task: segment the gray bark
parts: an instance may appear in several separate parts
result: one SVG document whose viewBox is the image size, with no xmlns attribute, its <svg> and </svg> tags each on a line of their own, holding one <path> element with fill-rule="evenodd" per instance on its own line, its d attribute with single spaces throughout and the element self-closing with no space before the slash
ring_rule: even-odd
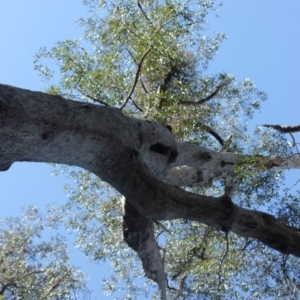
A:
<svg viewBox="0 0 300 300">
<path fill-rule="evenodd" d="M 262 126 L 270 128 L 272 128 L 279 131 L 279 132 L 284 133 L 291 133 L 300 132 L 300 125 L 293 126 L 289 126 L 273 125 L 268 125 L 266 124 Z"/>
<path fill-rule="evenodd" d="M 217 177 L 228 177 L 234 168 L 234 164 L 242 157 L 233 153 L 218 153 L 191 143 L 177 143 L 169 130 L 160 124 L 146 120 L 137 119 L 126 116 L 118 109 L 67 100 L 61 97 L 26 90 L 0 84 L 0 170 L 5 171 L 15 162 L 22 161 L 48 162 L 79 166 L 93 172 L 120 192 L 146 221 L 151 228 L 151 220 L 168 220 L 182 218 L 201 222 L 210 225 L 219 230 L 232 231 L 244 237 L 251 237 L 283 253 L 300 256 L 300 235 L 298 230 L 291 228 L 268 214 L 239 207 L 233 204 L 229 196 L 215 197 L 194 194 L 181 190 L 178 186 L 198 184 L 209 182 Z M 288 158 L 273 160 L 258 156 L 258 162 L 267 169 L 290 166 L 287 162 Z M 153 237 L 150 233 L 149 238 L 145 240 L 148 244 L 148 249 L 155 248 Z M 159 266 L 156 278 L 161 281 L 164 277 Z M 159 286 L 164 287 L 162 282 L 158 282 Z M 293 158 L 299 166 L 299 160 Z"/>
<path fill-rule="evenodd" d="M 166 276 L 164 270 L 164 264 L 159 252 L 159 248 L 155 238 L 154 231 L 154 222 L 151 220 L 142 216 L 134 206 L 128 201 L 124 200 L 123 232 L 124 240 L 128 245 L 130 247 L 137 252 L 142 263 L 144 271 L 146 276 L 151 279 L 157 283 L 161 291 L 161 299 L 166 299 Z"/>
</svg>

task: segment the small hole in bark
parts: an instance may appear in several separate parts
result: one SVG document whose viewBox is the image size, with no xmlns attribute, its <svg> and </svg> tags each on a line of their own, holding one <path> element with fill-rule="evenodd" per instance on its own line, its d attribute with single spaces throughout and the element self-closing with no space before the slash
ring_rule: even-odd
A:
<svg viewBox="0 0 300 300">
<path fill-rule="evenodd" d="M 169 153 L 170 147 L 167 147 L 159 143 L 157 143 L 155 144 L 151 146 L 150 145 L 150 150 L 158 153 L 163 155 L 167 155 Z"/>
<path fill-rule="evenodd" d="M 207 161 L 211 159 L 211 156 L 209 152 L 200 152 L 199 157 L 200 160 L 206 160 Z"/>
<path fill-rule="evenodd" d="M 42 138 L 43 140 L 47 140 L 49 138 L 49 134 L 45 132 L 45 133 L 42 134 Z"/>
</svg>

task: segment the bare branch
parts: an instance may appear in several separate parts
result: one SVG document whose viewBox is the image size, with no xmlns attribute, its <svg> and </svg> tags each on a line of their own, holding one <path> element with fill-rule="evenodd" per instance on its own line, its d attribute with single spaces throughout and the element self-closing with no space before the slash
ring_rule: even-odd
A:
<svg viewBox="0 0 300 300">
<path fill-rule="evenodd" d="M 222 146 L 224 145 L 224 141 L 216 131 L 209 126 L 205 124 L 199 122 L 200 126 L 206 131 L 214 137 L 215 137 L 215 138 Z"/>
<path fill-rule="evenodd" d="M 132 100 L 132 102 L 137 109 L 142 113 L 144 112 L 143 109 L 142 109 L 138 106 L 134 100 Z"/>
<path fill-rule="evenodd" d="M 141 71 L 142 64 L 144 60 L 148 54 L 151 50 L 151 47 L 148 48 L 148 49 L 143 55 L 138 65 L 138 66 L 134 82 L 132 87 L 130 91 L 125 99 L 123 103 L 119 109 L 121 110 L 125 107 L 132 95 L 135 89 L 139 76 L 139 75 Z"/>
<path fill-rule="evenodd" d="M 230 147 L 231 141 L 232 143 L 233 134 L 230 134 L 225 141 L 223 147 L 222 146 L 221 152 L 228 152 Z"/>
<path fill-rule="evenodd" d="M 290 189 L 295 186 L 300 182 L 300 179 L 298 179 L 295 183 L 288 188 L 289 189 Z"/>
<path fill-rule="evenodd" d="M 3 296 L 4 293 L 7 289 L 8 287 L 9 289 L 10 283 L 3 284 L 1 281 L 0 285 L 1 283 L 2 287 L 0 291 L 0 296 Z"/>
<path fill-rule="evenodd" d="M 229 251 L 229 245 L 228 234 L 226 231 L 226 248 L 223 252 L 220 264 L 219 263 L 218 277 L 218 281 L 219 281 L 218 285 L 218 289 L 220 289 L 222 282 L 222 275 L 221 277 L 222 269 L 223 265 Z"/>
<path fill-rule="evenodd" d="M 142 88 L 144 91 L 147 97 L 148 101 L 148 105 L 146 109 L 146 111 L 143 117 L 143 118 L 147 118 L 149 113 L 149 111 L 151 107 L 151 101 L 149 95 L 149 93 L 147 89 L 141 76 L 140 74 L 140 81 Z"/>
<path fill-rule="evenodd" d="M 197 101 L 186 101 L 188 100 L 184 101 L 185 100 L 179 101 L 179 104 L 186 105 L 200 105 L 210 100 L 215 97 L 223 85 L 223 81 L 219 86 L 217 86 L 216 90 L 206 97 Z"/>
<path fill-rule="evenodd" d="M 126 48 L 125 49 L 130 56 L 134 62 L 134 63 L 138 64 L 137 63 L 134 58 L 134 56 L 130 50 L 131 49 Z"/>
<path fill-rule="evenodd" d="M 300 125 L 292 126 L 288 126 L 274 125 L 270 125 L 264 124 L 266 125 L 262 125 L 262 126 L 274 129 L 282 133 L 291 133 L 300 132 Z"/>
<path fill-rule="evenodd" d="M 187 278 L 187 275 L 185 275 L 181 280 L 179 286 L 178 292 L 177 293 L 177 297 L 176 295 L 174 299 L 173 297 L 173 300 L 176 300 L 180 298 L 181 295 L 182 297 L 182 292 L 184 288 L 185 282 Z"/>
<path fill-rule="evenodd" d="M 150 22 L 150 21 L 143 9 L 140 1 L 138 0 L 137 0 L 137 4 L 140 10 L 147 21 Z"/>
<path fill-rule="evenodd" d="M 206 149 L 201 151 L 198 145 L 177 143 L 168 129 L 158 123 L 129 117 L 125 115 L 118 109 L 90 104 L 86 107 L 82 107 L 82 103 L 43 93 L 34 92 L 0 84 L 0 114 L 1 118 L 0 135 L 1 154 L 0 159 L 1 170 L 7 170 L 14 162 L 21 161 L 52 162 L 78 166 L 89 170 L 118 190 L 143 217 L 149 220 L 171 220 L 181 218 L 201 222 L 223 231 L 231 231 L 243 237 L 251 237 L 284 254 L 291 254 L 300 257 L 300 233 L 269 214 L 236 206 L 229 197 L 216 197 L 194 194 L 164 183 L 159 177 L 164 169 L 156 169 L 162 165 L 173 165 L 167 162 L 173 146 L 179 153 L 173 164 L 183 165 L 197 159 L 200 167 L 215 160 L 215 168 L 220 167 L 220 174 L 229 166 L 233 166 L 240 157 L 230 153 L 214 153 Z M 300 154 L 287 158 L 265 158 L 257 155 L 253 161 L 258 170 L 264 167 L 271 169 L 300 166 Z M 149 149 L 155 142 L 157 146 L 162 144 L 166 154 L 158 153 L 156 158 L 151 154 L 157 154 Z M 194 156 L 184 152 L 190 148 L 196 151 Z M 143 145 L 138 148 L 138 142 L 143 139 Z M 204 173 L 198 172 L 198 177 Z"/>
<path fill-rule="evenodd" d="M 128 245 L 131 248 L 136 251 L 142 263 L 144 271 L 146 276 L 151 279 L 157 283 L 161 291 L 161 299 L 164 300 L 166 299 L 166 275 L 165 275 L 163 262 L 159 253 L 159 248 L 156 241 L 154 234 L 154 225 L 152 221 L 142 216 L 134 206 L 125 199 L 122 200 L 125 200 L 124 206 L 123 227 L 123 232 L 124 240 Z"/>
<path fill-rule="evenodd" d="M 85 93 L 79 88 L 77 86 L 78 91 L 86 97 L 92 100 L 96 103 L 103 104 L 101 105 L 107 106 L 111 106 L 105 102 L 90 95 Z"/>
<path fill-rule="evenodd" d="M 148 97 L 149 97 L 149 93 L 140 75 L 140 79 L 141 85 L 142 87 L 147 96 Z"/>
<path fill-rule="evenodd" d="M 171 236 L 174 236 L 172 232 L 168 229 L 160 222 L 159 222 L 156 220 L 152 220 L 155 224 L 163 229 L 164 230 L 160 233 L 165 232 L 169 233 Z M 157 239 L 159 235 L 156 237 L 156 241 Z"/>
</svg>

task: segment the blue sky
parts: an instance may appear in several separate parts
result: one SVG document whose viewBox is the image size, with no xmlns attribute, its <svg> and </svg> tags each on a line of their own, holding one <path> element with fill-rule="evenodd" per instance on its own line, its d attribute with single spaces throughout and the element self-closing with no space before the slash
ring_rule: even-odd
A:
<svg viewBox="0 0 300 300">
<path fill-rule="evenodd" d="M 262 113 L 252 120 L 252 125 L 270 124 L 293 125 L 300 124 L 300 91 L 299 87 L 300 75 L 300 23 L 299 19 L 300 1 L 296 0 L 286 1 L 240 1 L 224 1 L 219 11 L 219 18 L 211 17 L 210 27 L 212 31 L 221 31 L 227 34 L 228 38 L 221 46 L 219 52 L 210 68 L 212 73 L 224 71 L 232 73 L 239 79 L 249 78 L 255 82 L 258 88 L 264 90 L 268 95 L 268 100 L 262 107 Z M 82 32 L 75 20 L 86 15 L 86 9 L 79 0 L 2 0 L 0 4 L 0 29 L 1 35 L 0 58 L 0 83 L 12 85 L 33 90 L 43 91 L 46 87 L 40 80 L 33 68 L 33 56 L 40 46 L 52 47 L 59 40 L 69 38 L 80 37 Z M 66 195 L 63 190 L 64 176 L 50 176 L 51 168 L 46 164 L 16 163 L 6 172 L 0 173 L 1 206 L 0 217 L 18 214 L 21 207 L 30 204 L 34 204 L 43 209 L 48 202 L 65 203 Z M 90 286 L 95 292 L 92 299 L 104 299 L 99 290 L 100 286 L 101 274 L 109 271 L 109 265 L 90 267 L 85 258 L 73 249 L 71 249 L 73 261 L 85 271 L 90 273 L 92 277 Z M 289 180 L 292 184 L 300 177 L 296 172 L 292 172 Z M 300 137 L 298 133 L 298 142 Z"/>
</svg>

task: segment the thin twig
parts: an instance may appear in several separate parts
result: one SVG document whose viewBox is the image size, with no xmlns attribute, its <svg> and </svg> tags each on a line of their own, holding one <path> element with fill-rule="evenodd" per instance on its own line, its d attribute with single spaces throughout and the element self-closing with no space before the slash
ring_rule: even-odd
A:
<svg viewBox="0 0 300 300">
<path fill-rule="evenodd" d="M 289 132 L 290 135 L 293 141 L 292 146 L 293 147 L 297 146 L 296 145 L 296 142 L 294 137 L 292 133 Z"/>
<path fill-rule="evenodd" d="M 58 278 L 52 286 L 45 295 L 40 297 L 39 300 L 43 300 L 48 298 L 48 297 L 52 292 L 54 290 L 61 284 L 66 277 L 70 275 L 71 271 L 72 270 L 68 270 L 61 278 Z"/>
<path fill-rule="evenodd" d="M 156 220 L 152 220 L 156 225 L 160 226 L 163 230 L 164 231 L 168 233 L 172 236 L 174 236 L 172 232 L 163 225 L 163 224 Z"/>
<path fill-rule="evenodd" d="M 151 102 L 149 98 L 148 104 L 149 102 L 148 108 L 147 106 L 146 112 L 143 116 L 143 118 L 147 119 L 148 117 L 151 106 Z"/>
<path fill-rule="evenodd" d="M 125 48 L 125 49 L 130 56 L 134 62 L 135 63 L 136 63 L 134 59 L 134 57 L 130 50 L 127 48 Z"/>
<path fill-rule="evenodd" d="M 132 100 L 132 102 L 137 109 L 142 113 L 144 113 L 144 111 L 138 106 L 134 100 Z"/>
<path fill-rule="evenodd" d="M 288 255 L 286 255 L 282 254 L 282 258 L 281 269 L 285 277 L 285 280 L 286 278 L 289 282 L 290 278 L 288 274 L 288 270 L 287 270 L 288 268 L 286 263 L 288 258 Z"/>
<path fill-rule="evenodd" d="M 147 106 L 145 114 L 144 113 L 143 118 L 147 118 L 148 117 L 151 106 L 151 101 L 149 95 L 149 93 L 144 83 L 142 78 L 141 77 L 140 75 L 140 81 L 142 88 L 144 91 L 147 97 L 148 101 L 148 106 Z"/>
<path fill-rule="evenodd" d="M 142 40 L 143 36 L 137 34 L 133 31 L 129 29 L 128 30 L 129 34 L 130 33 L 139 39 Z"/>
<path fill-rule="evenodd" d="M 140 79 L 141 85 L 148 98 L 149 98 L 149 93 L 140 75 Z"/>
<path fill-rule="evenodd" d="M 150 46 L 146 52 L 145 52 L 140 61 L 138 65 L 138 66 L 134 82 L 132 87 L 130 91 L 125 99 L 123 103 L 119 109 L 122 110 L 127 104 L 133 93 L 137 83 L 139 76 L 139 75 L 141 71 L 142 64 L 148 53 L 150 52 L 151 48 Z"/>
<path fill-rule="evenodd" d="M 197 101 L 179 101 L 179 104 L 188 105 L 199 105 L 204 103 L 210 100 L 215 97 L 223 85 L 223 81 L 219 86 L 217 86 L 216 90 L 213 92 L 208 96 L 204 98 Z"/>
<path fill-rule="evenodd" d="M 89 95 L 89 94 L 84 93 L 81 89 L 77 87 L 77 88 L 81 94 L 82 94 L 86 97 L 94 101 L 95 102 L 97 102 L 101 104 L 106 106 L 110 106 L 110 105 L 103 101 L 94 97 Z"/>
<path fill-rule="evenodd" d="M 150 22 L 150 21 L 143 9 L 141 4 L 139 0 L 137 2 L 138 7 L 147 21 Z"/>
<path fill-rule="evenodd" d="M 229 265 L 234 263 L 239 256 L 241 256 L 241 255 L 246 249 L 254 240 L 249 241 L 248 238 L 246 238 L 243 245 L 242 246 L 238 251 L 236 255 L 229 261 Z"/>
<path fill-rule="evenodd" d="M 230 147 L 231 141 L 232 143 L 233 134 L 230 134 L 224 142 L 224 144 L 220 152 L 228 152 Z"/>
<path fill-rule="evenodd" d="M 291 146 L 296 149 L 296 150 L 299 155 L 299 150 L 297 144 L 298 144 L 295 139 L 294 135 L 290 132 L 289 133 L 289 134 L 291 137 L 293 141 L 293 144 L 292 142 Z"/>
<path fill-rule="evenodd" d="M 225 260 L 225 258 L 226 258 L 229 251 L 229 243 L 228 234 L 226 231 L 226 248 L 224 252 L 223 253 L 220 265 L 219 264 L 218 278 L 219 280 L 218 289 L 220 288 L 222 280 L 221 279 L 221 275 L 223 264 Z"/>
<path fill-rule="evenodd" d="M 180 298 L 181 295 L 182 297 L 182 291 L 184 287 L 185 282 L 187 277 L 187 275 L 185 275 L 181 280 L 180 284 L 179 285 L 179 289 L 177 293 L 177 297 L 176 295 L 174 299 L 173 297 L 173 300 L 176 300 Z"/>
<path fill-rule="evenodd" d="M 298 154 L 300 154 L 299 150 L 297 145 L 299 145 L 299 143 L 296 143 L 295 146 L 296 149 Z"/>
<path fill-rule="evenodd" d="M 167 287 L 169 290 L 178 291 L 177 289 L 170 286 L 167 276 L 166 277 Z"/>
<path fill-rule="evenodd" d="M 189 250 L 189 253 L 191 253 L 194 255 L 191 255 L 189 259 L 185 262 L 185 266 L 188 266 L 184 268 L 183 267 L 175 274 L 172 276 L 172 280 L 175 280 L 187 270 L 189 266 L 194 260 L 194 258 L 195 258 L 203 260 L 205 259 L 205 254 L 203 249 L 199 255 L 195 252 L 199 250 L 197 249 L 201 249 L 202 245 L 205 244 L 206 240 L 206 239 L 213 230 L 209 227 L 207 227 L 200 241 L 196 246 Z"/>
<path fill-rule="evenodd" d="M 292 187 L 297 185 L 300 181 L 300 179 L 298 179 L 295 183 L 288 188 L 289 189 L 293 188 Z"/>
</svg>

